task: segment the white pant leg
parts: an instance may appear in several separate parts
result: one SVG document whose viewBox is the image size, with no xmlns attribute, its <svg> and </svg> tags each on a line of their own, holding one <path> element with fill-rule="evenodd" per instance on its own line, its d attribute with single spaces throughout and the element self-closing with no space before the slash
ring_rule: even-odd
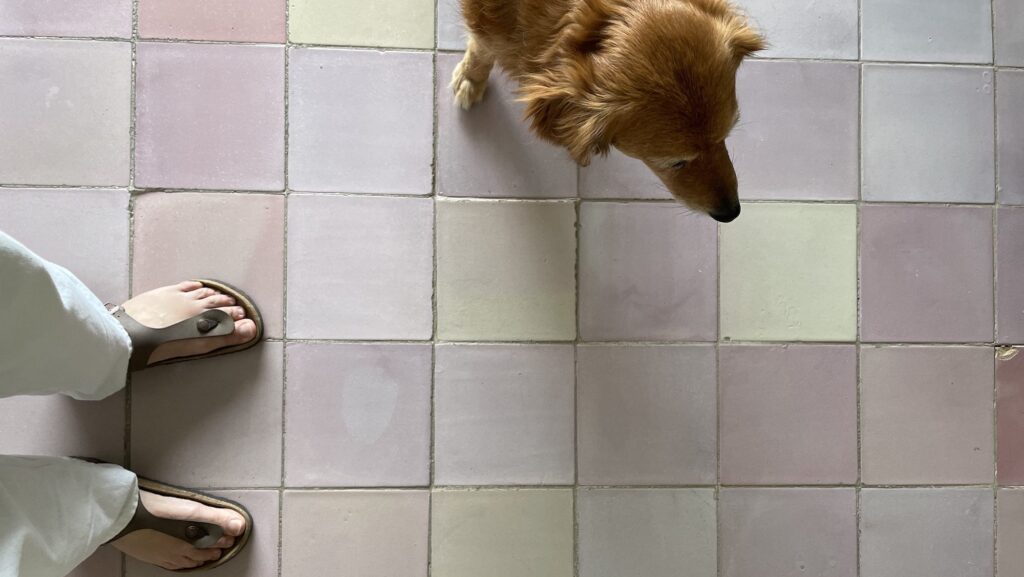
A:
<svg viewBox="0 0 1024 577">
<path fill-rule="evenodd" d="M 103 303 L 69 271 L 43 259 L 4 233 L 0 231 L 0 397 L 62 393 L 81 400 L 96 400 L 104 398 L 123 388 L 131 349 L 130 338 L 119 322 L 108 313 Z"/>
<path fill-rule="evenodd" d="M 95 465 L 66 458 L 0 456 L 0 577 L 63 577 L 91 555 L 99 546 L 116 536 L 131 520 L 138 502 L 137 480 L 134 474 L 116 466 Z"/>
</svg>

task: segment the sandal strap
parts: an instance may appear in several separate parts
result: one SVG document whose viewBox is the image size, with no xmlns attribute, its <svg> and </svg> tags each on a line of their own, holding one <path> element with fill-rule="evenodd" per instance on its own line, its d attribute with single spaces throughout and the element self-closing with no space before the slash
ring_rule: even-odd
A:
<svg viewBox="0 0 1024 577">
<path fill-rule="evenodd" d="M 112 314 L 122 325 L 128 333 L 132 342 L 132 353 L 129 365 L 130 370 L 139 370 L 147 367 L 153 351 L 162 344 L 183 340 L 208 337 L 228 336 L 234 332 L 234 321 L 230 315 L 218 309 L 212 309 L 168 327 L 158 329 L 144 326 L 131 317 L 121 306 Z"/>
<path fill-rule="evenodd" d="M 134 515 L 128 526 L 107 543 L 113 542 L 133 532 L 146 529 L 153 530 L 186 542 L 199 549 L 211 548 L 224 534 L 223 528 L 216 524 L 194 521 L 166 519 L 155 516 L 147 509 L 140 498 Z"/>
</svg>

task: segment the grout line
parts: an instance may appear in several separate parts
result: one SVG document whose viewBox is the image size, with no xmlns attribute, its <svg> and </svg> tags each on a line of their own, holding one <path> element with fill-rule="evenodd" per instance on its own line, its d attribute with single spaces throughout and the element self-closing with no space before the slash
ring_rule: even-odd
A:
<svg viewBox="0 0 1024 577">
<path fill-rule="evenodd" d="M 343 339 L 267 338 L 265 342 L 286 342 L 290 344 L 359 345 L 419 345 L 452 346 L 468 345 L 485 346 L 563 346 L 600 347 L 707 347 L 719 345 L 726 347 L 778 347 L 782 346 L 797 347 L 804 346 L 837 347 L 861 345 L 877 348 L 989 348 L 1000 346 L 997 342 L 950 343 L 908 343 L 861 341 L 758 341 L 724 339 L 720 344 L 715 341 L 577 341 L 572 340 L 550 341 L 520 340 L 483 341 L 431 340 L 389 340 Z"/>
<path fill-rule="evenodd" d="M 999 342 L 998 288 L 998 221 L 1000 197 L 999 134 L 999 100 L 998 81 L 999 75 L 996 57 L 996 1 L 990 0 L 990 14 L 992 30 L 992 60 L 994 68 L 991 73 L 993 114 L 993 174 L 994 192 L 992 210 L 992 278 L 993 342 Z M 992 361 L 993 365 L 992 400 L 992 443 L 993 486 L 992 565 L 993 577 L 998 577 L 998 534 L 999 530 L 998 517 L 998 488 L 998 381 L 996 377 L 998 368 L 997 356 L 993 350 Z"/>
<path fill-rule="evenodd" d="M 723 267 L 722 248 L 723 226 L 716 223 L 716 311 L 715 373 L 715 423 L 714 427 L 716 438 L 716 471 L 714 492 L 715 512 L 715 542 L 716 576 L 722 577 L 724 569 L 723 559 L 724 555 L 722 542 L 721 471 L 721 447 L 722 443 L 721 426 L 722 393 L 721 380 L 721 349 L 724 339 L 722 324 L 722 271 Z"/>
<path fill-rule="evenodd" d="M 283 249 L 282 293 L 282 373 L 281 420 L 280 485 L 277 489 L 278 499 L 277 576 L 283 577 L 283 541 L 285 533 L 284 519 L 285 493 L 287 482 L 286 456 L 287 452 L 287 411 L 289 339 L 288 322 L 288 245 L 290 196 L 289 192 L 290 182 L 289 160 L 290 156 L 290 59 L 292 51 L 290 40 L 290 1 L 286 0 L 284 4 L 285 16 L 284 71 L 284 90 L 283 99 L 284 111 L 283 150 L 284 154 L 283 165 L 283 227 L 282 231 Z"/>
<path fill-rule="evenodd" d="M 428 577 L 433 574 L 433 538 L 434 498 L 436 478 L 436 393 L 438 322 L 438 205 L 437 201 L 438 195 L 439 122 L 440 90 L 438 79 L 438 53 L 437 49 L 439 32 L 438 13 L 439 0 L 434 0 L 433 14 L 434 26 L 434 45 L 431 52 L 432 100 L 432 149 L 431 182 L 432 218 L 433 224 L 431 232 L 432 252 L 432 292 L 431 296 L 432 324 L 431 338 L 430 411 L 429 478 L 426 545 L 427 549 L 427 563 L 426 572 Z"/>
<path fill-rule="evenodd" d="M 575 235 L 574 281 L 575 299 L 575 340 L 573 346 L 573 458 L 574 462 L 573 515 L 573 555 L 574 577 L 580 577 L 581 568 L 580 561 L 580 535 L 579 500 L 580 492 L 579 469 L 579 397 L 580 393 L 579 378 L 579 346 L 582 342 L 581 319 L 581 292 L 580 285 L 581 281 L 582 227 L 582 203 L 580 199 L 580 183 L 581 167 L 576 163 L 575 170 L 575 189 L 576 194 L 574 231 Z"/>
</svg>

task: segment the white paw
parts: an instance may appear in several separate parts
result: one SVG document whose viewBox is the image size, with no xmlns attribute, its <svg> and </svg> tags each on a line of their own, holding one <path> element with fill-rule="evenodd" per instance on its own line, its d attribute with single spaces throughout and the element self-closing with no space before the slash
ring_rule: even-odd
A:
<svg viewBox="0 0 1024 577">
<path fill-rule="evenodd" d="M 465 76 L 464 69 L 464 62 L 460 62 L 453 73 L 450 86 L 455 95 L 455 101 L 459 106 L 465 110 L 469 110 L 473 105 L 481 101 L 485 94 L 487 86 L 486 82 L 482 83 L 475 83 Z"/>
</svg>

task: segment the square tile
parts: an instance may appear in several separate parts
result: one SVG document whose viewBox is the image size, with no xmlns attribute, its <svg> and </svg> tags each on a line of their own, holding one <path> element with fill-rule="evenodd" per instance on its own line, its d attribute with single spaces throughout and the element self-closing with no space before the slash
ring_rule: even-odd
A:
<svg viewBox="0 0 1024 577">
<path fill-rule="evenodd" d="M 119 464 L 124 463 L 125 397 L 121 392 L 101 401 L 78 401 L 62 395 L 38 396 L 22 396 L 0 399 L 0 453 L 11 455 L 84 456 Z"/>
<path fill-rule="evenodd" d="M 77 37 L 132 38 L 132 0 L 0 0 L 0 35 L 17 36 L 60 36 Z"/>
<path fill-rule="evenodd" d="M 437 58 L 438 153 L 437 160 L 437 192 L 442 195 L 464 197 L 540 198 L 574 197 L 577 193 L 577 167 L 566 151 L 535 136 L 530 130 L 528 121 L 524 119 L 525 105 L 517 101 L 516 82 L 497 72 L 493 72 L 485 99 L 467 112 L 455 104 L 453 94 L 448 85 L 453 69 L 462 58 L 462 54 L 440 54 Z"/>
<path fill-rule="evenodd" d="M 115 575 L 120 575 L 122 564 L 122 556 L 120 552 L 112 547 L 101 547 L 89 558 L 72 571 L 67 577 L 109 577 Z"/>
<path fill-rule="evenodd" d="M 1019 546 L 1024 538 L 1024 490 L 998 490 L 997 521 L 998 530 L 997 557 L 997 575 L 1024 575 L 1024 549 Z"/>
<path fill-rule="evenodd" d="M 301 191 L 430 195 L 432 182 L 433 141 L 432 56 L 428 53 L 385 52 L 326 49 L 293 49 L 290 56 L 289 145 L 289 182 L 292 189 Z"/>
<path fill-rule="evenodd" d="M 102 301 L 116 303 L 127 301 L 129 284 L 128 278 L 129 193 L 122 189 L 95 190 L 0 189 L 0 230 L 11 236 L 42 257 L 71 271 Z"/>
<path fill-rule="evenodd" d="M 0 84 L 0 136 L 0 181 L 9 184 L 107 186 L 127 186 L 129 179 L 132 51 L 129 43 L 30 39 L 0 39 L 0 77 L 19 80 Z"/>
<path fill-rule="evenodd" d="M 999 175 L 999 201 L 1003 204 L 1024 204 L 1024 109 L 1019 105 L 1024 99 L 1024 70 L 999 70 L 997 74 L 997 144 Z"/>
<path fill-rule="evenodd" d="M 954 484 L 989 484 L 993 477 L 993 368 L 991 348 L 909 347 L 890 348 L 864 347 L 861 352 L 862 451 L 863 483 L 874 485 Z"/>
<path fill-rule="evenodd" d="M 722 484 L 743 485 L 785 485 L 852 484 L 858 479 L 857 351 L 853 346 L 795 346 L 722 346 L 719 353 L 720 391 L 719 417 L 721 462 L 720 476 Z"/>
<path fill-rule="evenodd" d="M 436 350 L 434 406 L 435 414 L 435 485 L 572 485 L 575 478 L 575 354 L 572 345 L 439 345 Z"/>
<path fill-rule="evenodd" d="M 286 397 L 285 482 L 289 487 L 310 486 L 427 486 L 430 480 L 431 396 L 431 345 L 354 345 L 293 343 L 287 349 L 288 388 Z"/>
<path fill-rule="evenodd" d="M 990 489 L 866 489 L 861 493 L 861 576 L 866 577 L 993 577 L 993 493 Z"/>
<path fill-rule="evenodd" d="M 951 202 L 991 203 L 994 198 L 993 80 L 991 69 L 940 67 L 865 65 L 863 75 L 864 178 L 862 195 L 864 200 L 885 201 Z"/>
<path fill-rule="evenodd" d="M 581 198 L 602 199 L 669 199 L 673 198 L 659 178 L 642 161 L 628 156 L 613 147 L 606 156 L 594 156 L 590 165 L 579 169 L 579 194 Z"/>
<path fill-rule="evenodd" d="M 578 348 L 578 466 L 580 485 L 708 485 L 716 483 L 716 354 L 713 346 L 623 346 L 583 345 Z"/>
<path fill-rule="evenodd" d="M 858 196 L 859 180 L 859 65 L 843 63 L 764 61 L 752 60 L 742 65 L 736 81 L 742 119 L 728 140 L 740 183 L 740 197 L 746 199 L 856 200 Z"/>
<path fill-rule="evenodd" d="M 587 202 L 581 205 L 579 294 L 580 334 L 583 339 L 592 341 L 609 340 L 669 340 L 714 341 L 717 336 L 718 237 L 715 222 L 703 215 L 682 213 L 676 204 L 628 204 Z"/>
<path fill-rule="evenodd" d="M 1017 0 L 993 0 L 995 32 L 995 59 L 997 64 L 1003 66 L 1024 66 L 1024 5 Z"/>
<path fill-rule="evenodd" d="M 282 554 L 282 575 L 336 575 L 343 566 L 346 575 L 365 577 L 427 577 L 428 531 L 430 496 L 426 491 L 376 492 L 370 491 L 317 492 L 285 491 L 284 496 Z"/>
<path fill-rule="evenodd" d="M 438 491 L 433 494 L 432 527 L 432 576 L 443 577 L 570 577 L 574 574 L 573 561 L 573 493 L 571 489 L 555 490 L 516 490 Z"/>
<path fill-rule="evenodd" d="M 288 257 L 288 304 L 289 334 L 290 338 L 349 339 L 430 339 L 433 331 L 432 295 L 433 291 L 433 202 L 429 199 L 293 195 L 289 198 Z"/>
<path fill-rule="evenodd" d="M 883 60 L 956 63 L 992 63 L 992 0 L 903 0 L 896 2 L 885 0 L 863 0 L 862 7 L 863 50 L 862 57 L 867 60 Z"/>
<path fill-rule="evenodd" d="M 857 333 L 857 207 L 852 205 L 812 204 L 747 204 L 742 218 L 721 229 L 721 276 L 720 319 L 722 337 L 728 340 L 854 341 Z"/>
<path fill-rule="evenodd" d="M 265 342 L 253 349 L 227 356 L 151 369 L 133 376 L 131 454 L 133 469 L 142 475 L 177 485 L 198 488 L 236 488 L 278 486 L 281 481 L 283 346 L 280 342 Z"/>
<path fill-rule="evenodd" d="M 217 491 L 217 495 L 237 502 L 246 507 L 253 518 L 253 530 L 250 543 L 235 559 L 221 567 L 205 574 L 211 577 L 278 577 L 279 509 L 278 491 L 257 490 L 241 491 Z M 157 567 L 129 559 L 127 563 L 127 577 L 166 577 L 167 572 Z M 109 573 L 103 577 L 110 577 L 120 573 Z"/>
<path fill-rule="evenodd" d="M 771 48 L 759 54 L 766 57 L 839 59 L 857 60 L 858 56 L 858 0 L 826 0 L 809 3 L 802 0 L 738 0 L 737 5 L 749 14 L 755 27 L 770 40 Z"/>
<path fill-rule="evenodd" d="M 998 226 L 997 265 L 997 312 L 998 342 L 1024 344 L 1024 290 L 1020 290 L 1024 285 L 1024 207 L 1018 208 L 1002 208 L 997 211 Z"/>
<path fill-rule="evenodd" d="M 720 496 L 720 516 L 722 547 L 722 577 L 773 577 L 808 575 L 819 577 L 857 577 L 857 498 L 854 488 L 844 489 L 723 489 Z"/>
<path fill-rule="evenodd" d="M 437 0 L 437 49 L 442 50 L 465 50 L 467 35 L 466 28 L 461 13 L 460 0 Z"/>
<path fill-rule="evenodd" d="M 1002 485 L 1024 485 L 1024 418 L 1024 353 L 1024 347 L 1013 349 L 1003 349 L 998 352 L 995 373 L 997 389 L 996 415 L 998 443 L 997 457 L 998 469 L 998 482 Z"/>
<path fill-rule="evenodd" d="M 279 191 L 284 189 L 284 47 L 270 46 L 139 42 L 137 47 L 135 185 L 141 188 L 164 188 Z"/>
<path fill-rule="evenodd" d="M 573 202 L 442 201 L 437 202 L 437 309 L 438 337 L 444 340 L 574 340 L 576 333 L 575 304 L 576 218 Z"/>
<path fill-rule="evenodd" d="M 138 294 L 144 291 L 194 278 L 212 278 L 229 282 L 249 294 L 260 308 L 268 336 L 278 338 L 283 335 L 284 235 L 284 200 L 283 196 L 199 193 L 150 193 L 136 197 L 134 212 L 133 294 Z M 211 221 L 221 223 L 211 226 Z"/>
<path fill-rule="evenodd" d="M 993 314 L 992 213 L 989 207 L 894 206 L 872 205 L 861 207 L 861 340 L 868 342 L 990 342 L 993 337 Z"/>
<path fill-rule="evenodd" d="M 138 28 L 140 37 L 197 40 L 284 43 L 286 39 L 285 0 L 139 0 Z"/>
<path fill-rule="evenodd" d="M 687 577 L 716 577 L 717 570 L 716 506 L 714 492 L 709 489 L 661 489 L 655 490 L 581 489 L 577 495 L 577 508 L 579 519 L 579 577 L 620 577 L 624 575 L 642 575 L 646 577 L 677 577 L 683 567 Z"/>
<path fill-rule="evenodd" d="M 289 0 L 289 40 L 294 43 L 381 47 L 430 48 L 434 47 L 434 0 L 389 0 L 385 2 L 363 2 L 359 0 Z"/>
</svg>

